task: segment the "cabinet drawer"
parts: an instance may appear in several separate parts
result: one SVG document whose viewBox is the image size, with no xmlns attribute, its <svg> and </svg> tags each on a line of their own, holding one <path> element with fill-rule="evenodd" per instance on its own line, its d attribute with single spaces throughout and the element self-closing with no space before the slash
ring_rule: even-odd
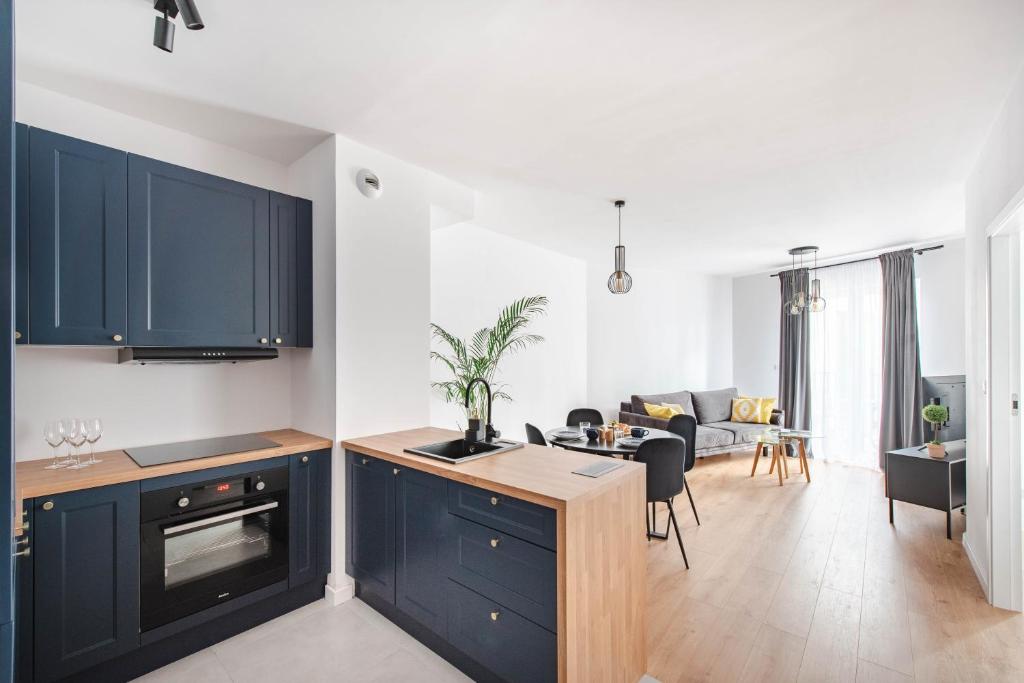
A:
<svg viewBox="0 0 1024 683">
<path fill-rule="evenodd" d="M 555 681 L 557 677 L 557 643 L 555 635 L 512 611 L 449 579 L 447 588 L 448 639 L 452 645 L 503 679 L 510 681 Z"/>
<path fill-rule="evenodd" d="M 454 514 L 552 550 L 556 549 L 556 514 L 555 510 L 483 489 L 470 486 L 449 480 L 448 484 L 449 500 L 449 511 Z"/>
<path fill-rule="evenodd" d="M 449 576 L 463 585 L 516 611 L 533 621 L 552 631 L 556 631 L 556 556 L 554 552 L 523 541 L 506 534 L 456 516 L 450 516 L 452 523 L 451 548 L 447 555 L 450 559 Z"/>
</svg>

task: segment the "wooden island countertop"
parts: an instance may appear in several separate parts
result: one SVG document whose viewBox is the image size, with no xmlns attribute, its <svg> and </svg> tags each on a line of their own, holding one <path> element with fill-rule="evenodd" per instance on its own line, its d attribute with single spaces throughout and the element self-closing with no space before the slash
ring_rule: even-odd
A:
<svg viewBox="0 0 1024 683">
<path fill-rule="evenodd" d="M 645 466 L 628 460 L 621 467 L 596 479 L 571 473 L 584 465 L 605 460 L 600 456 L 529 444 L 517 449 L 458 464 L 453 464 L 404 452 L 408 448 L 462 437 L 460 432 L 426 427 L 404 431 L 344 440 L 340 444 L 348 450 L 555 509 L 557 516 L 557 625 L 559 682 L 606 681 L 633 683 L 646 674 L 646 487 Z"/>
<path fill-rule="evenodd" d="M 281 445 L 277 447 L 144 467 L 138 466 L 124 450 L 114 450 L 95 453 L 102 462 L 85 468 L 74 470 L 67 469 L 47 470 L 52 458 L 16 462 L 15 472 L 15 510 L 22 510 L 22 500 L 66 492 L 140 480 L 270 458 L 333 447 L 331 440 L 292 429 L 285 429 L 258 433 Z M 21 535 L 20 516 L 16 521 L 15 535 Z"/>
</svg>

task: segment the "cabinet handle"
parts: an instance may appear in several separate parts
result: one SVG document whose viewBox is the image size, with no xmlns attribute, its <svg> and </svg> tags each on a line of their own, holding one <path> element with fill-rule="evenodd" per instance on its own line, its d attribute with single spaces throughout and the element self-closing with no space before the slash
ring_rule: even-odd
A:
<svg viewBox="0 0 1024 683">
<path fill-rule="evenodd" d="M 497 506 L 499 501 L 499 498 L 495 496 L 490 497 L 490 502 L 492 506 Z"/>
<path fill-rule="evenodd" d="M 260 338 L 259 339 L 259 343 L 264 344 L 268 343 L 268 339 L 266 337 L 262 337 Z"/>
<path fill-rule="evenodd" d="M 398 468 L 393 468 L 393 473 L 394 475 L 398 475 L 400 471 L 400 469 Z"/>
<path fill-rule="evenodd" d="M 12 553 L 12 557 L 29 557 L 31 554 L 31 547 L 27 547 L 23 550 L 18 552 Z"/>
<path fill-rule="evenodd" d="M 22 338 L 22 334 L 20 333 L 21 332 L 16 330 L 14 333 L 14 337 L 16 340 L 20 340 Z"/>
<path fill-rule="evenodd" d="M 500 616 L 500 612 L 498 611 L 491 611 L 490 616 L 491 620 L 496 622 Z"/>
<path fill-rule="evenodd" d="M 493 538 L 490 540 L 490 544 L 492 548 L 496 548 L 499 546 L 500 542 L 500 538 Z"/>
<path fill-rule="evenodd" d="M 362 458 L 362 463 L 363 465 L 367 465 L 369 463 L 369 459 L 367 458 Z"/>
<path fill-rule="evenodd" d="M 122 335 L 118 334 L 114 334 L 112 338 L 114 342 L 121 342 L 123 339 Z"/>
<path fill-rule="evenodd" d="M 301 462 L 304 463 L 308 463 L 309 461 L 309 456 L 307 455 L 305 455 L 301 457 Z"/>
<path fill-rule="evenodd" d="M 274 343 L 279 345 L 283 343 L 283 339 L 279 337 L 277 337 L 274 339 Z"/>
<path fill-rule="evenodd" d="M 51 511 L 54 507 L 54 505 L 53 501 L 47 501 L 42 504 L 42 509 L 46 511 Z"/>
</svg>

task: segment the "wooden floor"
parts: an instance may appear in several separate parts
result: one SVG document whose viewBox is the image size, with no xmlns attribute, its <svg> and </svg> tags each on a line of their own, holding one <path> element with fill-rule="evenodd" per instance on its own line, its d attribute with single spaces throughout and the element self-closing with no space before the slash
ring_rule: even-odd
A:
<svg viewBox="0 0 1024 683">
<path fill-rule="evenodd" d="M 988 606 L 960 543 L 966 519 L 955 512 L 953 541 L 945 538 L 945 514 L 896 502 L 895 527 L 889 525 L 880 472 L 811 461 L 812 484 L 797 477 L 795 461 L 790 460 L 790 477 L 781 489 L 767 474 L 766 458 L 755 480 L 749 477 L 752 453 L 706 457 L 687 475 L 703 525 L 697 527 L 684 495 L 675 502 L 691 567 L 686 571 L 675 539 L 648 543 L 648 673 L 664 683 L 675 681 L 1024 681 L 1024 616 Z M 668 517 L 659 507 L 659 531 Z"/>
</svg>

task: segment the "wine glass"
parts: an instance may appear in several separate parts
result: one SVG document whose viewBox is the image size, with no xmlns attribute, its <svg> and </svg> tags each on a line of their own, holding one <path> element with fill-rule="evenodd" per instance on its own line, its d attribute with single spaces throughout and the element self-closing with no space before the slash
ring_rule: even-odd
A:
<svg viewBox="0 0 1024 683">
<path fill-rule="evenodd" d="M 74 447 L 74 453 L 73 458 L 69 452 L 69 457 L 74 464 L 69 465 L 69 469 L 79 469 L 88 466 L 88 463 L 82 464 L 79 455 L 79 448 L 85 442 L 86 438 L 84 421 L 78 418 L 66 418 L 64 421 L 65 435 L 65 439 L 69 445 Z"/>
<path fill-rule="evenodd" d="M 45 422 L 43 432 L 44 438 L 53 450 L 53 459 L 52 463 L 46 466 L 45 469 L 57 469 L 65 467 L 68 463 L 58 461 L 58 448 L 65 439 L 65 435 L 63 422 L 59 420 L 49 420 Z"/>
<path fill-rule="evenodd" d="M 95 458 L 95 443 L 101 438 L 103 430 L 103 424 L 101 419 L 97 418 L 88 418 L 84 420 L 86 439 L 90 445 L 90 455 L 88 463 L 90 465 L 102 462 L 103 461 Z"/>
</svg>

